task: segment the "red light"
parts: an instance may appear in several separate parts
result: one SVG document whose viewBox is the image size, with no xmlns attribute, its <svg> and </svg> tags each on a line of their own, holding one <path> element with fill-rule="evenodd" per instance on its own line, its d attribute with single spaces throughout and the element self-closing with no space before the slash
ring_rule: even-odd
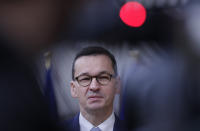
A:
<svg viewBox="0 0 200 131">
<path fill-rule="evenodd" d="M 127 25 L 133 27 L 139 27 L 143 25 L 146 19 L 146 10 L 143 5 L 137 2 L 128 2 L 122 6 L 120 10 L 120 14 L 119 14 L 122 21 Z"/>
</svg>

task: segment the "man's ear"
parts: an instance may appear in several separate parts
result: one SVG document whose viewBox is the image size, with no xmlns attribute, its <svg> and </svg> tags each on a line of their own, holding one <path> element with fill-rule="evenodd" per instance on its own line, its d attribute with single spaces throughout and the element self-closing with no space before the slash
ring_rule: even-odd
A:
<svg viewBox="0 0 200 131">
<path fill-rule="evenodd" d="M 77 92 L 77 88 L 74 81 L 71 81 L 70 83 L 70 87 L 71 95 L 73 98 L 77 98 L 78 96 Z"/>
<path fill-rule="evenodd" d="M 119 76 L 117 76 L 116 79 L 116 87 L 115 85 L 116 89 L 116 94 L 120 94 L 121 88 L 121 80 Z"/>
</svg>

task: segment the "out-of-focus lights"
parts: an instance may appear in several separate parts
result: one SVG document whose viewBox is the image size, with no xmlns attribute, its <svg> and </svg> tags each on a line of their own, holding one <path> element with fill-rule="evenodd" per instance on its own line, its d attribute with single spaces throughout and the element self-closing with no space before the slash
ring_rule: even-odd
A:
<svg viewBox="0 0 200 131">
<path fill-rule="evenodd" d="M 133 27 L 139 27 L 143 25 L 146 19 L 146 10 L 143 5 L 138 2 L 134 1 L 135 2 L 128 2 L 123 5 L 120 10 L 120 14 L 119 14 L 122 21 L 127 25 Z"/>
</svg>

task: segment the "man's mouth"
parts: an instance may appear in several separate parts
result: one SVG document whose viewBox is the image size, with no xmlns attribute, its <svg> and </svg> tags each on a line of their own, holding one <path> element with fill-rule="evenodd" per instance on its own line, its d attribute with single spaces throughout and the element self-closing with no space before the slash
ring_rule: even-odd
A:
<svg viewBox="0 0 200 131">
<path fill-rule="evenodd" d="M 95 96 L 89 96 L 88 99 L 94 99 L 92 100 L 99 99 L 103 98 L 104 97 L 97 95 L 93 95 Z"/>
</svg>

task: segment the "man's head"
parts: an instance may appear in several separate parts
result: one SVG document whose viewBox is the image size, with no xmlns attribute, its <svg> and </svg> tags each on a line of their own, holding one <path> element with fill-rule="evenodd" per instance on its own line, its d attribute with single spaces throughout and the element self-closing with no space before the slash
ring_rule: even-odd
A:
<svg viewBox="0 0 200 131">
<path fill-rule="evenodd" d="M 87 47 L 80 51 L 76 56 L 73 62 L 72 73 L 72 77 L 73 81 L 71 83 L 71 93 L 72 97 L 77 98 L 78 98 L 80 107 L 80 109 L 86 111 L 86 112 L 91 111 L 95 111 L 105 109 L 109 111 L 112 111 L 113 107 L 113 103 L 115 94 L 119 92 L 119 87 L 118 89 L 119 82 L 119 78 L 117 74 L 117 66 L 116 61 L 114 57 L 110 52 L 105 49 L 101 47 Z"/>
</svg>

